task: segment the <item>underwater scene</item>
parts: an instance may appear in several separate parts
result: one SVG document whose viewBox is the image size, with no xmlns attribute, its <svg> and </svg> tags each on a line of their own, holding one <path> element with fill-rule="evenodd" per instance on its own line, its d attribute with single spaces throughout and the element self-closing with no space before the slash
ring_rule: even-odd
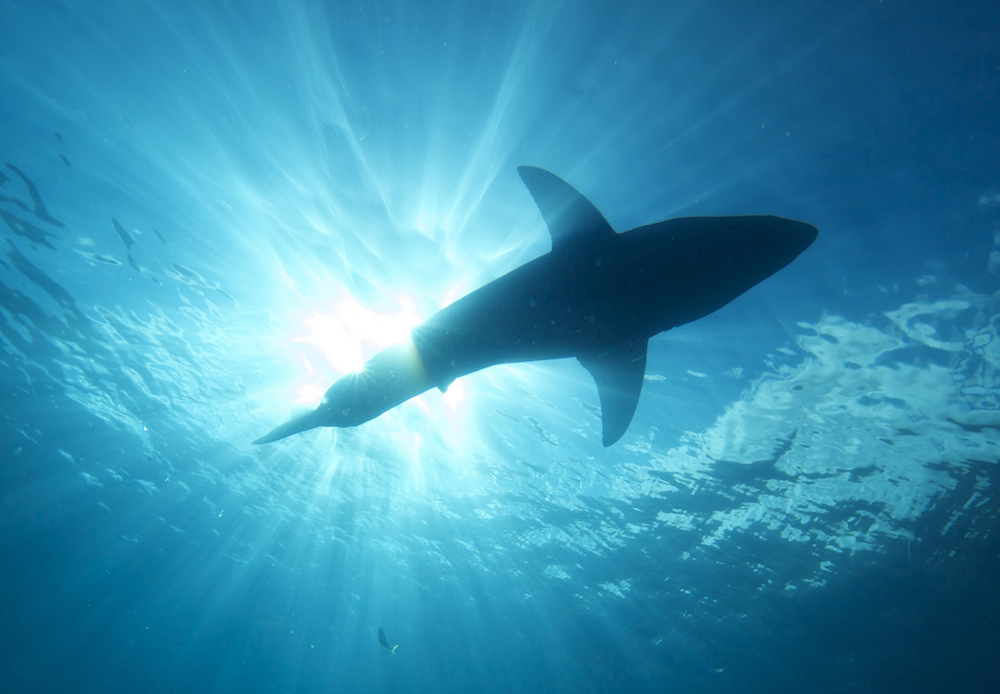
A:
<svg viewBox="0 0 1000 694">
<path fill-rule="evenodd" d="M 0 687 L 5 692 L 545 692 L 826 693 L 995 691 L 1000 652 L 1000 5 L 990 2 L 613 0 L 247 0 L 0 0 Z"/>
</svg>

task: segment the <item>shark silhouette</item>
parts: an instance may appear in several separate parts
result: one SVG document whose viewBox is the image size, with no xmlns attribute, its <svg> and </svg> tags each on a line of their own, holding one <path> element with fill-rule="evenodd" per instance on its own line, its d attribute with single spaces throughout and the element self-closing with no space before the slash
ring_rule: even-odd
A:
<svg viewBox="0 0 1000 694">
<path fill-rule="evenodd" d="M 810 224 L 772 216 L 680 217 L 617 234 L 594 205 L 570 185 L 545 169 L 523 166 L 517 169 L 543 216 L 553 241 L 551 251 L 455 301 L 412 330 L 410 340 L 378 352 L 357 372 L 344 375 L 329 388 L 318 408 L 278 427 L 253 443 L 269 443 L 319 426 L 352 427 L 368 421 L 434 386 L 443 391 L 457 378 L 496 364 L 574 357 L 591 373 L 597 385 L 602 411 L 603 445 L 610 446 L 622 437 L 634 416 L 644 377 L 648 341 L 652 336 L 711 314 L 791 262 L 814 241 L 819 231 Z"/>
</svg>

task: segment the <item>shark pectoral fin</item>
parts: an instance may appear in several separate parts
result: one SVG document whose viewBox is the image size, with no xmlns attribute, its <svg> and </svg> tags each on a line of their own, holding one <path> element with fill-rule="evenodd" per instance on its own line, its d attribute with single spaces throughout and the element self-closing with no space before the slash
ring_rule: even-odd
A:
<svg viewBox="0 0 1000 694">
<path fill-rule="evenodd" d="M 615 232 L 598 209 L 582 194 L 562 179 L 543 169 L 530 166 L 519 166 L 518 172 L 536 203 L 550 232 L 553 252 L 560 253 L 564 249 L 581 248 L 592 249 L 615 236 Z"/>
<path fill-rule="evenodd" d="M 606 448 L 618 441 L 625 433 L 633 417 L 643 383 L 646 361 L 648 339 L 641 339 L 617 345 L 608 351 L 597 355 L 590 355 L 578 357 L 579 362 L 591 373 L 596 382 L 601 403 L 603 432 L 603 444 Z"/>
</svg>

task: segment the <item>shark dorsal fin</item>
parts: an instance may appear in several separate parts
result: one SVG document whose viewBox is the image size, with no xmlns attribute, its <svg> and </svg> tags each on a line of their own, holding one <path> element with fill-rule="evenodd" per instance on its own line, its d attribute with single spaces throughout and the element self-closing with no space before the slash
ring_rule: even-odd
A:
<svg viewBox="0 0 1000 694">
<path fill-rule="evenodd" d="M 584 196 L 562 179 L 543 169 L 529 166 L 519 166 L 518 172 L 536 203 L 548 227 L 552 240 L 552 250 L 558 253 L 564 248 L 593 248 L 607 239 L 614 237 L 615 232 L 597 208 Z"/>
<path fill-rule="evenodd" d="M 577 359 L 591 374 L 596 381 L 602 409 L 603 444 L 606 448 L 618 441 L 626 431 L 634 415 L 644 378 L 648 339 L 638 339 L 621 343 L 602 353 L 581 356 Z"/>
</svg>

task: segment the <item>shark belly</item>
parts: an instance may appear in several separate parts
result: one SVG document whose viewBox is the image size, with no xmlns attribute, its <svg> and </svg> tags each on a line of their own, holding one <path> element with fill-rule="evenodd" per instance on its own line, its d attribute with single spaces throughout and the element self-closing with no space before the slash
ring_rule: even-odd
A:
<svg viewBox="0 0 1000 694">
<path fill-rule="evenodd" d="M 600 351 L 627 339 L 645 335 L 645 327 L 638 327 L 637 312 L 629 302 L 616 296 L 617 291 L 594 291 L 581 288 L 581 283 L 552 281 L 566 273 L 552 273 L 552 266 L 560 261 L 548 254 L 456 301 L 413 330 L 412 336 L 428 378 L 436 386 L 443 389 L 455 379 L 493 365 L 574 357 Z M 616 290 L 610 282 L 604 288 Z"/>
</svg>

